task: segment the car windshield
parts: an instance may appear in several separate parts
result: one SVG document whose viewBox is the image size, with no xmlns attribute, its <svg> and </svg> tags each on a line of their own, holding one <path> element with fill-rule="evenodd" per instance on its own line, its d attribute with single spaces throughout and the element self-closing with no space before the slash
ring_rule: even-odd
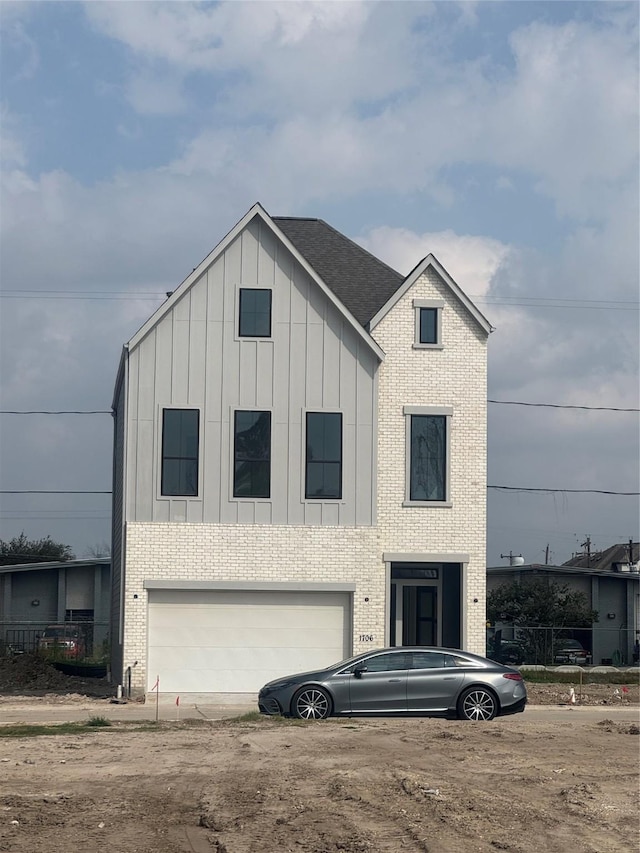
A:
<svg viewBox="0 0 640 853">
<path fill-rule="evenodd" d="M 76 629 L 71 629 L 63 627 L 49 627 L 45 629 L 43 636 L 46 638 L 61 639 L 69 637 L 73 638 L 78 636 L 78 633 Z"/>
</svg>

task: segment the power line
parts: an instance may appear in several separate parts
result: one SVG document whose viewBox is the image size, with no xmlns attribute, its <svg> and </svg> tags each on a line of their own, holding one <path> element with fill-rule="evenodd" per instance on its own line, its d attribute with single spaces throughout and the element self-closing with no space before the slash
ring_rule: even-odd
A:
<svg viewBox="0 0 640 853">
<path fill-rule="evenodd" d="M 545 488 L 535 488 L 497 485 L 488 485 L 487 489 L 503 490 L 508 491 L 530 492 L 549 493 L 572 493 L 613 495 L 630 496 L 639 496 L 640 492 L 624 492 L 604 490 L 588 489 L 556 488 L 557 489 Z"/>
<path fill-rule="evenodd" d="M 635 413 L 640 412 L 640 409 L 636 408 L 603 407 L 599 406 L 571 405 L 565 404 L 540 403 L 513 401 L 504 401 L 488 399 L 487 402 L 492 404 L 511 405 L 534 407 L 554 408 L 561 409 L 573 409 L 597 411 L 609 411 Z"/>
<path fill-rule="evenodd" d="M 111 490 L 97 491 L 99 490 L 0 490 L 0 494 L 81 494 L 85 495 L 92 494 L 106 494 L 110 495 L 112 494 Z"/>
<path fill-rule="evenodd" d="M 628 413 L 639 413 L 640 409 L 636 408 L 611 407 L 563 404 L 525 402 L 521 401 L 500 400 L 487 399 L 488 404 L 509 405 L 547 408 L 585 410 L 586 411 L 606 411 Z M 112 410 L 61 410 L 57 411 L 49 410 L 0 410 L 0 414 L 11 415 L 90 415 L 103 414 L 112 415 Z"/>
</svg>

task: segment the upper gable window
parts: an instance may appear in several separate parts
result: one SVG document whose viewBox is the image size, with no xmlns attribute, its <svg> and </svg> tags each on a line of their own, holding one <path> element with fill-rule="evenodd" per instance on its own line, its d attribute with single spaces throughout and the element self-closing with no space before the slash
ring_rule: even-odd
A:
<svg viewBox="0 0 640 853">
<path fill-rule="evenodd" d="M 162 432 L 161 496 L 197 496 L 198 492 L 199 436 L 199 409 L 163 409 Z"/>
<path fill-rule="evenodd" d="M 442 313 L 444 302 L 437 300 L 416 299 L 412 301 L 415 314 L 415 333 L 414 348 L 425 348 L 438 349 L 442 348 Z"/>
<path fill-rule="evenodd" d="M 272 294 L 271 290 L 259 288 L 241 288 L 239 295 L 239 321 L 238 332 L 240 337 L 270 337 L 272 321 Z"/>
</svg>

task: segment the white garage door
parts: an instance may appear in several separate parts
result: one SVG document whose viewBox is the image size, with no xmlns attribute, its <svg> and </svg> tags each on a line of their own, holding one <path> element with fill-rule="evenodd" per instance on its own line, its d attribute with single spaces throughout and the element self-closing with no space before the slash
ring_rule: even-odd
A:
<svg viewBox="0 0 640 853">
<path fill-rule="evenodd" d="M 177 590 L 150 590 L 148 620 L 148 690 L 160 677 L 160 693 L 256 693 L 265 682 L 283 675 L 327 666 L 348 656 L 351 650 L 350 596 L 343 593 L 260 591 Z"/>
</svg>

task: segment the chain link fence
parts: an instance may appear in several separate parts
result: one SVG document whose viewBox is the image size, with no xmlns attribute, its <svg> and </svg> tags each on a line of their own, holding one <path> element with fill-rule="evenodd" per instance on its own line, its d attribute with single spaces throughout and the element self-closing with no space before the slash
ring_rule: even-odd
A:
<svg viewBox="0 0 640 853">
<path fill-rule="evenodd" d="M 528 664 L 532 665 L 555 666 L 574 664 L 585 666 L 638 666 L 640 659 L 640 631 L 627 628 L 616 628 L 592 627 L 578 628 L 505 625 L 501 627 L 489 628 L 487 634 L 487 657 L 511 665 Z"/>
</svg>

